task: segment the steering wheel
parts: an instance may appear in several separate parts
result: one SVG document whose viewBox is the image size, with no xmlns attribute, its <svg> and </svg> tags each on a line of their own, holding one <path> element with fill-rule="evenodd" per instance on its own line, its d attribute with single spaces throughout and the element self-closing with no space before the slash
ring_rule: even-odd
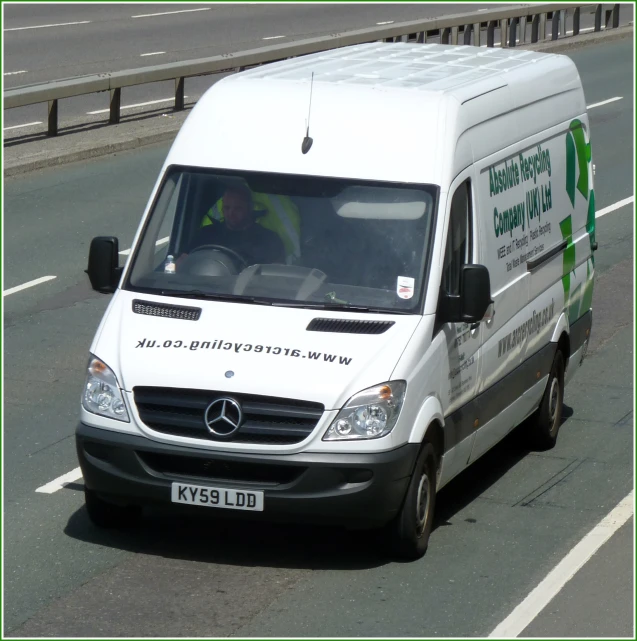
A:
<svg viewBox="0 0 637 641">
<path fill-rule="evenodd" d="M 202 245 L 191 250 L 190 255 L 194 254 L 194 253 L 206 250 L 215 250 L 220 251 L 231 257 L 233 259 L 239 262 L 241 269 L 244 269 L 248 267 L 247 261 L 240 255 L 235 251 L 224 246 L 219 245 L 215 244 L 205 244 L 207 245 Z"/>
</svg>

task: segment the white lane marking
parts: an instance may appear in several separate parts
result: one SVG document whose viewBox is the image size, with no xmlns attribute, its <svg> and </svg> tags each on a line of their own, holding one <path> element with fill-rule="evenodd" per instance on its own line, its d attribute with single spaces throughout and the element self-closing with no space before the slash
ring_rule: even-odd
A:
<svg viewBox="0 0 637 641">
<path fill-rule="evenodd" d="M 515 638 L 529 625 L 561 590 L 564 586 L 593 555 L 634 513 L 633 489 L 629 494 L 581 540 L 570 551 L 562 560 L 510 614 L 507 618 L 494 629 L 488 638 Z"/>
<path fill-rule="evenodd" d="M 51 494 L 61 489 L 66 485 L 82 478 L 81 468 L 78 467 L 73 470 L 36 489 L 35 491 L 40 493 Z"/>
<path fill-rule="evenodd" d="M 634 195 L 627 198 L 617 202 L 607 207 L 597 211 L 595 217 L 599 218 L 631 203 L 634 202 Z"/>
<path fill-rule="evenodd" d="M 587 109 L 591 109 L 594 108 L 614 102 L 622 99 L 624 97 L 618 96 L 620 97 L 614 97 L 610 99 L 596 103 L 589 105 L 587 105 Z"/>
<path fill-rule="evenodd" d="M 42 123 L 41 121 L 36 121 L 34 122 L 18 125 L 6 127 L 3 128 L 3 131 L 25 127 L 30 126 L 43 124 Z"/>
<path fill-rule="evenodd" d="M 50 276 L 45 276 L 12 288 L 3 291 L 3 297 L 5 297 L 12 294 L 23 290 L 40 284 L 54 279 L 57 277 L 53 275 L 48 275 Z"/>
<path fill-rule="evenodd" d="M 394 23 L 393 19 L 392 21 L 387 21 L 377 22 L 376 25 L 385 25 L 392 24 Z"/>
<path fill-rule="evenodd" d="M 142 54 L 140 54 L 141 57 L 159 55 L 167 53 L 164 51 L 160 51 L 158 52 L 154 52 Z"/>
<path fill-rule="evenodd" d="M 6 72 L 2 75 L 7 76 L 16 75 L 26 73 L 28 72 L 25 70 L 20 70 L 18 71 L 10 72 Z"/>
<path fill-rule="evenodd" d="M 72 25 L 87 24 L 92 21 L 77 21 L 79 22 L 74 22 L 54 24 L 41 25 L 21 27 L 17 28 L 12 28 L 4 29 L 5 32 L 10 31 L 14 31 L 32 29 L 46 28 L 55 27 L 68 26 Z"/>
<path fill-rule="evenodd" d="M 182 10 L 166 12 L 157 13 L 149 14 L 143 14 L 131 16 L 131 18 L 142 18 L 158 16 L 169 15 L 189 12 L 193 12 L 206 11 L 210 10 L 210 7 L 206 8 L 202 8 Z"/>
<path fill-rule="evenodd" d="M 155 242 L 157 247 L 169 241 L 169 237 L 165 237 Z M 119 252 L 120 255 L 129 255 L 130 253 L 132 248 L 128 248 Z"/>
<path fill-rule="evenodd" d="M 287 37 L 284 35 L 279 35 L 275 36 L 263 37 L 262 40 L 268 40 L 284 38 Z"/>
<path fill-rule="evenodd" d="M 156 104 L 168 102 L 173 102 L 175 98 L 168 98 L 164 99 L 161 99 L 134 104 L 120 107 L 120 110 L 141 107 Z M 111 110 L 107 109 L 103 109 L 101 110 L 87 112 L 86 111 L 87 115 L 94 115 L 103 113 L 107 113 Z M 184 98 L 188 98 L 188 96 L 184 96 Z"/>
<path fill-rule="evenodd" d="M 485 8 L 484 8 L 483 9 L 479 9 L 478 12 L 484 12 L 489 10 Z"/>
</svg>

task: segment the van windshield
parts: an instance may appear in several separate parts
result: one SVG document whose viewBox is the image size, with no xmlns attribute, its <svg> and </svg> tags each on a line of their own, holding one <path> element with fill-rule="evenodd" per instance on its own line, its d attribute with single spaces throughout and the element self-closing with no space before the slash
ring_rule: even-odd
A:
<svg viewBox="0 0 637 641">
<path fill-rule="evenodd" d="M 239 302 L 415 314 L 420 306 L 429 259 L 437 188 L 431 186 L 370 182 L 331 178 L 171 167 L 162 182 L 134 253 L 125 288 L 153 294 L 231 300 Z"/>
</svg>

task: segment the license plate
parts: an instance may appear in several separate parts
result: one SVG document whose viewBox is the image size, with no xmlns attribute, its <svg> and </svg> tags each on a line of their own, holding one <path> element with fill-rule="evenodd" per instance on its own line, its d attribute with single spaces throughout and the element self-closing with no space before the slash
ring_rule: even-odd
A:
<svg viewBox="0 0 637 641">
<path fill-rule="evenodd" d="M 179 483 L 172 483 L 171 496 L 172 502 L 176 503 L 229 509 L 255 511 L 263 511 L 264 495 L 263 491 L 250 491 L 194 485 Z"/>
</svg>

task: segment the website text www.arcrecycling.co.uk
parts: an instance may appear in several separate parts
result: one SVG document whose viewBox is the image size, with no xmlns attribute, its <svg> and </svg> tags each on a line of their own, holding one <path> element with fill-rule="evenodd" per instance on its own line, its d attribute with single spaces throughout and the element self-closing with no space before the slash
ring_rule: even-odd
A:
<svg viewBox="0 0 637 641">
<path fill-rule="evenodd" d="M 188 349 L 192 351 L 203 350 L 223 350 L 228 351 L 232 350 L 236 353 L 249 352 L 279 356 L 285 356 L 293 358 L 300 358 L 347 365 L 351 364 L 352 358 L 343 356 L 307 350 L 307 351 L 292 348 L 248 343 L 239 343 L 221 340 L 207 341 L 192 340 L 188 341 L 180 340 L 160 340 L 143 338 L 137 342 L 136 349 L 156 348 L 173 349 Z"/>
</svg>

